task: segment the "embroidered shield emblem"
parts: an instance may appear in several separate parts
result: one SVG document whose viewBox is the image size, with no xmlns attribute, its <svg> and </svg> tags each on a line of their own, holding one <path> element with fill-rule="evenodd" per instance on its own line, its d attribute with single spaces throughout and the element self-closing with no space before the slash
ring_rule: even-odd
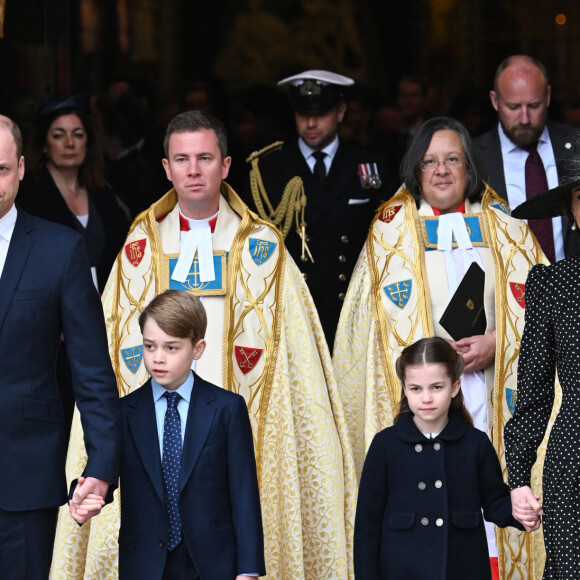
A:
<svg viewBox="0 0 580 580">
<path fill-rule="evenodd" d="M 506 204 L 502 203 L 496 203 L 491 205 L 492 208 L 499 210 L 508 215 L 511 216 L 511 209 Z"/>
<path fill-rule="evenodd" d="M 385 223 L 390 223 L 401 208 L 403 204 L 399 204 L 401 205 L 391 206 L 386 208 L 382 210 L 378 218 L 381 221 Z"/>
<path fill-rule="evenodd" d="M 145 239 L 138 240 L 128 243 L 125 247 L 125 253 L 129 261 L 133 266 L 137 267 L 143 258 L 147 240 Z"/>
<path fill-rule="evenodd" d="M 409 279 L 385 286 L 384 290 L 388 298 L 397 306 L 402 309 L 405 307 L 409 300 L 412 287 L 412 280 Z"/>
<path fill-rule="evenodd" d="M 245 375 L 252 371 L 258 362 L 263 352 L 263 349 L 250 347 L 238 346 L 234 345 L 235 355 L 236 360 L 241 372 Z"/>
<path fill-rule="evenodd" d="M 213 258 L 215 279 L 210 281 L 202 282 L 200 277 L 199 260 L 196 256 L 193 260 L 186 280 L 182 283 L 172 278 L 172 276 L 178 261 L 178 255 L 171 255 L 168 260 L 169 268 L 169 288 L 186 291 L 198 295 L 224 295 L 226 292 L 227 278 L 224 274 L 226 267 L 227 253 L 222 250 L 214 252 Z"/>
<path fill-rule="evenodd" d="M 250 254 L 254 262 L 259 266 L 265 263 L 273 254 L 277 245 L 275 242 L 254 238 L 249 238 L 249 244 Z"/>
<path fill-rule="evenodd" d="M 516 300 L 521 307 L 525 309 L 525 283 L 510 282 L 510 288 L 513 295 Z"/>
<path fill-rule="evenodd" d="M 512 417 L 515 409 L 517 398 L 517 390 L 512 388 L 506 388 L 506 399 L 510 413 L 511 413 Z"/>
<path fill-rule="evenodd" d="M 143 345 L 121 349 L 122 357 L 126 365 L 131 372 L 135 374 L 138 370 L 142 361 L 143 353 Z"/>
</svg>

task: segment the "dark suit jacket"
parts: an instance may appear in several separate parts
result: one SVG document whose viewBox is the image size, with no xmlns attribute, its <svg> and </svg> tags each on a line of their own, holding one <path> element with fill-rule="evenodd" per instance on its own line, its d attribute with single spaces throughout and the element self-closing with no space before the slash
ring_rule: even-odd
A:
<svg viewBox="0 0 580 580">
<path fill-rule="evenodd" d="M 182 456 L 179 505 L 182 522 L 183 537 L 200 576 L 205 580 L 234 579 L 239 573 L 265 573 L 263 537 L 253 440 L 246 404 L 242 397 L 218 387 L 194 375 L 194 383 L 187 421 Z M 150 379 L 141 387 L 121 400 L 122 432 L 121 483 L 121 527 L 119 537 L 119 572 L 121 580 L 161 579 L 166 559 L 169 521 L 164 502 L 162 468 L 152 390 Z"/>
<path fill-rule="evenodd" d="M 95 219 L 100 219 L 104 233 L 103 239 L 91 239 L 90 212 L 89 217 L 89 230 L 85 229 L 68 207 L 47 168 L 42 168 L 37 181 L 33 176 L 26 176 L 21 184 L 18 195 L 18 205 L 31 214 L 44 219 L 67 226 L 81 234 L 85 240 L 88 256 L 92 266 L 96 268 L 100 293 L 103 291 L 114 262 L 120 250 L 123 246 L 129 228 L 129 224 L 118 204 L 113 193 L 109 187 L 103 187 L 89 192 L 89 203 L 95 208 L 98 215 Z"/>
<path fill-rule="evenodd" d="M 484 178 L 495 191 L 507 202 L 507 190 L 505 180 L 504 168 L 498 129 L 497 125 L 493 130 L 483 134 L 473 140 L 474 148 L 484 174 Z M 562 167 L 561 162 L 572 157 L 577 157 L 580 153 L 577 144 L 579 136 L 578 131 L 575 127 L 559 123 L 548 121 L 547 125 L 560 179 Z M 562 217 L 562 228 L 564 239 L 564 248 L 565 256 L 580 255 L 580 242 L 570 229 L 565 216 Z"/>
<path fill-rule="evenodd" d="M 307 198 L 305 217 L 307 225 L 308 244 L 315 262 L 301 262 L 302 245 L 293 222 L 286 240 L 286 246 L 304 275 L 318 311 L 328 344 L 332 350 L 336 327 L 351 275 L 366 238 L 371 221 L 378 206 L 394 194 L 396 186 L 386 167 L 384 157 L 354 144 L 340 142 L 324 186 L 314 176 L 295 141 L 283 146 L 281 150 L 266 154 L 260 159 L 259 166 L 266 191 L 274 208 L 278 205 L 288 181 L 296 176 L 302 177 Z M 361 163 L 376 163 L 383 185 L 378 189 L 363 189 L 357 171 Z M 245 200 L 251 209 L 257 211 L 248 185 L 244 193 Z"/>
<path fill-rule="evenodd" d="M 0 435 L 3 443 L 0 447 L 0 506 L 7 511 L 40 509 L 64 504 L 67 499 L 65 471 L 66 443 L 63 414 L 55 373 L 56 358 L 62 333 L 69 349 L 74 391 L 83 423 L 88 460 L 84 474 L 116 483 L 118 476 L 119 441 L 119 405 L 117 388 L 109 357 L 102 307 L 92 280 L 81 237 L 68 228 L 36 218 L 19 209 L 0 284 Z"/>
</svg>

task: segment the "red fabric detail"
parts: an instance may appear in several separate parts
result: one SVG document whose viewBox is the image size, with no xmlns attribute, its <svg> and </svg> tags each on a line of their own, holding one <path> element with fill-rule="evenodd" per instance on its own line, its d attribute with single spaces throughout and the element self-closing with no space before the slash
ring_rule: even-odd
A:
<svg viewBox="0 0 580 580">
<path fill-rule="evenodd" d="M 180 230 L 183 231 L 189 231 L 190 229 L 188 220 L 180 213 L 179 214 L 180 226 Z M 213 218 L 208 221 L 210 227 L 211 233 L 214 233 L 217 220 L 218 216 L 217 215 Z"/>
<path fill-rule="evenodd" d="M 138 240 L 128 243 L 125 247 L 125 253 L 129 261 L 133 266 L 137 267 L 143 258 L 147 240 L 145 239 Z"/>
<path fill-rule="evenodd" d="M 179 212 L 180 230 L 183 231 L 189 231 L 190 229 L 188 220 L 180 213 Z"/>
<path fill-rule="evenodd" d="M 378 219 L 385 223 L 390 223 L 401 208 L 403 204 L 385 208 L 380 214 Z"/>
<path fill-rule="evenodd" d="M 462 205 L 457 209 L 455 213 L 457 212 L 461 213 L 465 213 L 465 200 Z M 436 209 L 437 208 L 432 208 L 433 211 L 435 216 L 437 216 L 441 215 L 442 212 Z"/>
<path fill-rule="evenodd" d="M 490 563 L 492 580 L 500 580 L 498 561 L 498 557 L 490 557 Z"/>
<path fill-rule="evenodd" d="M 521 307 L 525 309 L 525 283 L 510 282 L 510 288 L 513 295 L 516 300 Z"/>
<path fill-rule="evenodd" d="M 236 360 L 241 371 L 245 375 L 249 373 L 255 366 L 261 357 L 263 350 L 258 348 L 239 346 L 234 346 Z"/>
</svg>

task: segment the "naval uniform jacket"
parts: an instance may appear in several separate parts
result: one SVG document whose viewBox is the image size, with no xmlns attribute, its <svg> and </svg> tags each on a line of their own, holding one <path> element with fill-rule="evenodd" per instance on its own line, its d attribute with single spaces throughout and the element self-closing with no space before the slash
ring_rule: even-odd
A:
<svg viewBox="0 0 580 580">
<path fill-rule="evenodd" d="M 497 125 L 494 129 L 481 135 L 472 141 L 486 180 L 496 193 L 508 203 L 508 199 L 501 145 Z M 561 182 L 563 165 L 561 162 L 571 158 L 577 158 L 579 154 L 577 143 L 579 134 L 576 128 L 565 124 L 547 121 L 547 126 L 558 172 L 559 182 Z M 562 216 L 562 228 L 564 243 L 564 253 L 566 257 L 573 255 L 580 255 L 580 243 L 577 237 L 572 232 L 565 216 Z"/>
<path fill-rule="evenodd" d="M 259 167 L 266 191 L 273 207 L 278 205 L 287 184 L 293 177 L 300 176 L 303 180 L 307 201 L 305 216 L 308 243 L 314 262 L 301 260 L 302 244 L 293 222 L 285 242 L 288 249 L 304 276 L 318 311 L 328 345 L 332 349 L 337 324 L 352 272 L 365 241 L 371 221 L 379 204 L 392 196 L 395 190 L 387 170 L 384 157 L 355 144 L 340 142 L 325 182 L 321 183 L 312 173 L 295 140 L 280 149 L 264 155 L 260 158 Z M 376 163 L 382 184 L 380 188 L 364 188 L 358 174 L 358 164 Z M 248 185 L 243 198 L 252 210 L 257 211 Z"/>
<path fill-rule="evenodd" d="M 447 426 L 435 439 L 427 439 L 415 425 L 410 412 L 402 415 L 396 424 L 378 433 L 371 443 L 361 477 L 355 524 L 354 553 L 355 576 L 359 580 L 488 580 L 491 576 L 486 538 L 481 509 L 486 519 L 502 527 L 510 525 L 523 529 L 513 518 L 509 490 L 502 477 L 499 460 L 486 434 L 470 426 L 456 415 L 451 414 Z"/>
</svg>

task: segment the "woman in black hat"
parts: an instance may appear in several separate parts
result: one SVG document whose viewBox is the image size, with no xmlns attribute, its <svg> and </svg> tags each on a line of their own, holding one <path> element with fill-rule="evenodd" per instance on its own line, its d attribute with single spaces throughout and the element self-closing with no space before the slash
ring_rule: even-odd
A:
<svg viewBox="0 0 580 580">
<path fill-rule="evenodd" d="M 540 514 L 544 515 L 543 524 L 546 555 L 543 579 L 561 579 L 580 578 L 580 430 L 580 399 L 578 392 L 580 381 L 580 327 L 578 323 L 580 304 L 580 257 L 573 256 L 548 266 L 539 264 L 532 268 L 526 282 L 525 293 L 526 310 L 525 323 L 518 366 L 517 401 L 514 415 L 504 428 L 507 462 L 514 514 L 516 518 L 526 504 L 530 505 Z M 555 188 L 527 201 L 514 210 L 512 215 L 519 218 L 536 219 L 566 215 L 575 234 L 579 235 L 578 223 L 580 219 L 580 176 L 578 170 L 576 177 L 568 179 L 567 184 Z M 561 386 L 562 397 L 560 409 L 550 433 L 543 471 L 543 507 L 530 487 L 530 476 L 538 448 L 544 437 L 554 407 L 556 372 Z"/>
<path fill-rule="evenodd" d="M 128 228 L 128 223 L 112 192 L 105 182 L 103 175 L 103 160 L 90 117 L 90 105 L 87 97 L 81 95 L 62 100 L 51 100 L 43 104 L 35 119 L 32 137 L 26 156 L 26 175 L 20 187 L 17 202 L 20 207 L 34 215 L 69 227 L 79 232 L 83 237 L 94 280 L 99 292 L 103 290 L 116 256 L 123 244 Z M 68 431 L 70 427 L 74 405 L 71 374 L 65 347 L 65 337 L 57 362 L 57 377 Z"/>
<path fill-rule="evenodd" d="M 24 180 L 18 196 L 18 204 L 30 213 L 77 230 L 84 238 L 89 260 L 98 290 L 102 291 L 115 258 L 122 246 L 128 229 L 128 222 L 122 212 L 110 188 L 106 185 L 103 173 L 103 158 L 90 117 L 90 105 L 87 97 L 80 95 L 57 101 L 50 101 L 44 104 L 36 117 L 31 141 L 26 154 L 27 175 Z"/>
</svg>

